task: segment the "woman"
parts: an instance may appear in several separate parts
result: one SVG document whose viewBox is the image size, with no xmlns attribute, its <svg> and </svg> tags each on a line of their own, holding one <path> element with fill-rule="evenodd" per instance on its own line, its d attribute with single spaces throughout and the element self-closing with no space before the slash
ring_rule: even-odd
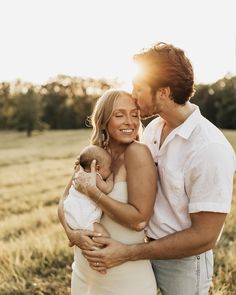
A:
<svg viewBox="0 0 236 295">
<path fill-rule="evenodd" d="M 103 211 L 103 216 L 100 223 L 108 230 L 112 238 L 125 243 L 144 243 L 144 228 L 152 214 L 156 192 L 156 169 L 150 153 L 146 146 L 136 141 L 140 127 L 140 123 L 139 112 L 135 103 L 130 95 L 124 91 L 114 90 L 109 90 L 98 100 L 94 109 L 91 119 L 93 127 L 93 133 L 91 139 L 91 143 L 101 146 L 109 152 L 112 158 L 112 167 L 114 178 L 114 186 L 112 192 L 107 195 L 103 193 L 94 185 L 84 183 L 80 180 L 78 184 L 79 190 L 89 196 Z M 85 231 L 81 231 L 77 234 L 69 229 L 65 222 L 63 214 L 63 198 L 59 206 L 59 217 L 66 231 L 68 238 L 77 245 L 75 248 L 71 288 L 73 295 L 79 294 L 100 295 L 128 295 L 132 294 L 139 295 L 156 295 L 156 283 L 149 260 L 144 260 L 133 262 L 128 262 L 108 270 L 105 274 L 99 272 L 99 265 L 95 264 L 90 266 L 86 259 L 83 256 L 80 249 L 91 249 L 96 245 L 90 237 L 94 235 L 94 232 Z M 68 193 L 68 188 L 71 184 L 71 180 L 64 194 L 64 199 Z M 92 269 L 91 266 L 97 270 Z"/>
</svg>

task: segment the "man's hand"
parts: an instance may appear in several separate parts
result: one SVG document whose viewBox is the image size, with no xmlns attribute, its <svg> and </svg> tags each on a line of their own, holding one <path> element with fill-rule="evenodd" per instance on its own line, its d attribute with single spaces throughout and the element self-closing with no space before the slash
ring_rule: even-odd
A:
<svg viewBox="0 0 236 295">
<path fill-rule="evenodd" d="M 93 241 L 100 244 L 105 245 L 103 249 L 95 250 L 92 251 L 88 250 L 83 250 L 82 253 L 87 260 L 89 261 L 90 265 L 93 269 L 98 271 L 101 272 L 105 272 L 107 268 L 110 268 L 121 264 L 127 261 L 128 261 L 128 250 L 129 246 L 116 241 L 109 238 L 95 237 L 93 237 Z"/>
<path fill-rule="evenodd" d="M 76 167 L 72 183 L 76 190 L 87 195 L 88 195 L 88 188 L 91 187 L 96 187 L 96 173 L 95 168 L 96 164 L 96 160 L 93 160 L 91 164 L 91 172 L 89 173 L 85 172 L 82 167 L 81 168 L 78 164 Z"/>
</svg>

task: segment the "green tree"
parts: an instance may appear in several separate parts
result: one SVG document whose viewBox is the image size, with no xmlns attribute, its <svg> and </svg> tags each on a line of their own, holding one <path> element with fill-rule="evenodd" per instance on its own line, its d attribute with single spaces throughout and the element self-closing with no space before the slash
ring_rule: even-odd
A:
<svg viewBox="0 0 236 295">
<path fill-rule="evenodd" d="M 217 125 L 225 129 L 236 129 L 236 77 L 231 77 L 233 78 L 225 78 L 217 82 L 215 86 L 216 92 L 218 104 L 217 121 Z"/>
<path fill-rule="evenodd" d="M 11 95 L 10 90 L 11 86 L 10 83 L 5 82 L 1 82 L 3 83 L 0 83 L 0 129 L 6 129 L 12 127 L 12 119 L 15 111 L 15 107 L 14 102 Z"/>
<path fill-rule="evenodd" d="M 31 88 L 24 94 L 19 94 L 14 97 L 14 98 L 16 102 L 16 110 L 14 120 L 15 126 L 18 131 L 26 131 L 28 137 L 30 137 L 32 133 L 32 131 L 36 129 L 38 130 L 42 130 L 46 126 L 41 120 L 41 111 L 40 96 Z"/>
<path fill-rule="evenodd" d="M 112 83 L 107 82 L 104 80 L 84 79 L 77 77 L 72 77 L 60 75 L 55 79 L 43 86 L 42 86 L 41 90 L 43 105 L 43 120 L 49 124 L 52 129 L 73 129 L 86 127 L 86 123 L 87 117 L 91 114 L 93 106 L 97 98 L 107 89 L 111 87 Z"/>
<path fill-rule="evenodd" d="M 86 123 L 88 116 L 90 116 L 94 105 L 98 97 L 106 90 L 112 87 L 118 87 L 119 83 L 115 80 L 111 81 L 107 81 L 104 79 L 97 80 L 90 78 L 73 77 L 61 75 L 43 85 L 33 85 L 30 83 L 19 80 L 9 83 L 5 82 L 0 85 L 0 129 L 14 128 L 18 130 L 26 130 L 29 137 L 34 129 L 42 129 L 46 124 L 52 129 L 69 129 L 82 128 L 86 127 Z"/>
<path fill-rule="evenodd" d="M 191 101 L 199 106 L 201 111 L 203 115 L 207 118 L 213 123 L 220 128 L 231 129 L 236 129 L 236 77 L 225 77 L 221 79 L 210 85 L 198 85 L 196 93 Z"/>
</svg>

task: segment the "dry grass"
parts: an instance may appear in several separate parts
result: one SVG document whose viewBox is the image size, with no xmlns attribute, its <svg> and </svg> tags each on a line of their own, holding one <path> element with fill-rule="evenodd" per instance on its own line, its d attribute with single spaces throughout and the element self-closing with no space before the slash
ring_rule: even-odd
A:
<svg viewBox="0 0 236 295">
<path fill-rule="evenodd" d="M 46 295 L 63 295 L 70 294 L 70 281 L 72 257 L 72 249 L 67 246 L 67 240 L 58 221 L 56 211 L 58 202 L 60 197 L 73 169 L 74 160 L 82 148 L 88 143 L 89 131 L 53 131 L 42 133 L 36 133 L 30 138 L 26 138 L 24 134 L 12 132 L 0 132 L 0 203 L 0 295 L 19 295 L 23 294 Z M 225 229 L 220 242 L 215 250 L 216 260 L 214 281 L 211 290 L 212 295 L 223 295 L 236 294 L 236 244 L 235 237 L 236 231 L 235 227 L 236 221 L 236 198 L 235 195 L 231 213 L 227 218 Z M 236 131 L 225 131 L 226 135 L 236 148 Z"/>
<path fill-rule="evenodd" d="M 61 131 L 40 133 L 34 134 L 32 138 L 26 138 L 24 134 L 12 132 L 1 132 L 0 153 L 0 197 L 1 201 L 0 214 L 0 294 L 18 295 L 23 294 L 69 294 L 71 267 L 73 253 L 71 248 L 67 247 L 67 240 L 57 219 L 57 204 L 65 186 L 73 170 L 74 160 L 84 146 L 88 144 L 89 130 L 79 131 Z"/>
</svg>

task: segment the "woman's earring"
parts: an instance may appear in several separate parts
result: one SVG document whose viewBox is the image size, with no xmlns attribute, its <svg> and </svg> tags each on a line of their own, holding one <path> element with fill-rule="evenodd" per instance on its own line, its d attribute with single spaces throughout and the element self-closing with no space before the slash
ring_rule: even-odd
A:
<svg viewBox="0 0 236 295">
<path fill-rule="evenodd" d="M 109 136 L 106 130 L 104 129 L 101 130 L 100 139 L 101 139 L 102 147 L 106 149 L 108 145 L 109 141 Z"/>
<path fill-rule="evenodd" d="M 101 129 L 101 136 L 100 134 L 101 137 L 101 141 L 104 143 L 106 139 L 106 136 L 104 128 L 102 131 Z"/>
</svg>

